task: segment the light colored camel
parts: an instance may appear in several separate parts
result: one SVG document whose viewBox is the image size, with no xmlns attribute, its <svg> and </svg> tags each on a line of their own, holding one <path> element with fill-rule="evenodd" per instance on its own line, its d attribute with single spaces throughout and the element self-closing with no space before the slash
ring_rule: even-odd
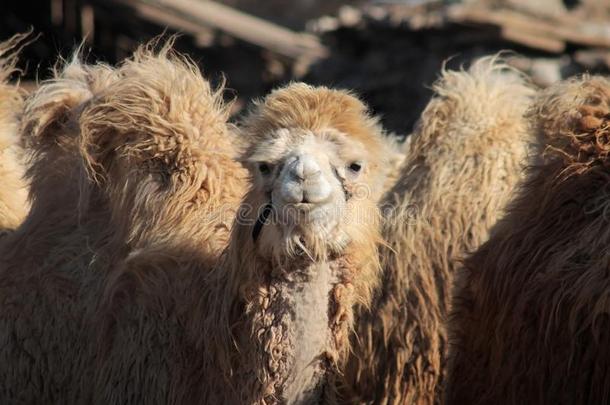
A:
<svg viewBox="0 0 610 405">
<path fill-rule="evenodd" d="M 148 256 L 150 265 L 141 276 L 153 281 L 162 260 L 186 260 L 195 256 L 209 269 L 217 261 L 229 239 L 232 222 L 246 187 L 247 173 L 239 163 L 227 120 L 229 108 L 223 103 L 221 91 L 213 91 L 196 67 L 164 47 L 157 55 L 145 48 L 116 69 L 103 65 L 87 66 L 74 59 L 26 100 L 22 132 L 33 155 L 28 172 L 31 180 L 32 209 L 22 225 L 4 239 L 0 255 L 0 381 L 0 403 L 156 403 L 169 396 L 169 377 L 163 365 L 154 358 L 154 348 L 142 345 L 140 358 L 125 351 L 121 370 L 114 370 L 108 381 L 130 369 L 130 377 L 114 386 L 103 386 L 103 365 L 114 361 L 107 353 L 119 332 L 112 328 L 126 317 L 118 311 L 114 323 L 108 318 L 105 298 L 124 268 L 132 268 Z M 185 278 L 178 266 L 170 266 L 167 274 L 175 277 L 159 288 L 169 295 Z M 159 368 L 155 382 L 140 379 L 142 372 L 156 364 Z M 177 304 L 186 293 L 180 296 L 159 296 Z M 136 305 L 120 309 L 136 314 Z M 126 320 L 125 333 L 133 325 Z M 165 312 L 155 311 L 155 320 Z M 165 360 L 179 362 L 179 356 Z M 184 328 L 175 328 L 177 337 Z M 159 342 L 168 336 L 159 333 Z M 141 296 L 139 288 L 130 291 Z M 137 363 L 146 356 L 146 364 Z M 115 294 L 111 303 L 119 302 Z"/>
</svg>

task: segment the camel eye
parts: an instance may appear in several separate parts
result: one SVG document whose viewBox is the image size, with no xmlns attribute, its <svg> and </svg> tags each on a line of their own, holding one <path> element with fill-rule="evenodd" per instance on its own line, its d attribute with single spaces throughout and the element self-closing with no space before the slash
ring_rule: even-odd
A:
<svg viewBox="0 0 610 405">
<path fill-rule="evenodd" d="M 349 165 L 349 170 L 350 170 L 355 173 L 356 173 L 360 172 L 362 168 L 362 164 L 358 162 L 354 162 Z"/>
<path fill-rule="evenodd" d="M 261 174 L 263 175 L 267 175 L 271 173 L 271 168 L 269 164 L 265 163 L 259 163 L 258 168 Z"/>
</svg>

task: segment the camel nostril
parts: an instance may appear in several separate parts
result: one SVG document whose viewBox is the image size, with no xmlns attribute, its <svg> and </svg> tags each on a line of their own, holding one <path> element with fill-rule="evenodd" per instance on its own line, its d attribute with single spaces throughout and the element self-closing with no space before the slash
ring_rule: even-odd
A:
<svg viewBox="0 0 610 405">
<path fill-rule="evenodd" d="M 303 165 L 302 173 L 302 177 L 305 179 L 313 179 L 319 177 L 321 174 L 321 170 L 317 163 L 314 161 L 311 162 L 305 161 Z"/>
<path fill-rule="evenodd" d="M 301 181 L 316 179 L 320 177 L 322 173 L 322 171 L 316 159 L 311 156 L 307 155 L 301 155 L 295 160 L 291 170 L 292 177 Z"/>
</svg>

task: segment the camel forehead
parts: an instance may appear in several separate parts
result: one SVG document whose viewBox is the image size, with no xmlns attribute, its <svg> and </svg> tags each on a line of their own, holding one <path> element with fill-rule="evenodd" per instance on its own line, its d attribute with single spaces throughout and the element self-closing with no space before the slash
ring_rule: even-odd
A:
<svg viewBox="0 0 610 405">
<path fill-rule="evenodd" d="M 248 160 L 252 162 L 277 162 L 287 157 L 297 154 L 304 153 L 335 158 L 351 159 L 353 158 L 362 159 L 366 154 L 365 146 L 359 140 L 351 139 L 347 136 L 339 131 L 330 128 L 313 131 L 306 129 L 291 129 L 283 128 L 275 131 L 266 139 L 258 143 L 255 147 Z"/>
</svg>

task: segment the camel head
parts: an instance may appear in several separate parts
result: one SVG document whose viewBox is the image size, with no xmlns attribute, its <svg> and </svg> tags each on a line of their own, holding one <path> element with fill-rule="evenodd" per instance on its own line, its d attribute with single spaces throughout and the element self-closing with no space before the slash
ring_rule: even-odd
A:
<svg viewBox="0 0 610 405">
<path fill-rule="evenodd" d="M 358 99 L 343 91 L 312 87 L 304 84 L 294 84 L 269 94 L 263 102 L 259 103 L 245 123 L 245 132 L 251 145 L 245 159 L 253 175 L 253 186 L 247 200 L 248 218 L 252 223 L 252 236 L 260 255 L 288 257 L 304 252 L 311 257 L 324 257 L 329 254 L 339 253 L 354 240 L 370 237 L 370 227 L 376 223 L 378 215 L 376 205 L 385 171 L 384 159 L 386 146 L 376 121 L 368 115 L 366 108 Z"/>
</svg>

